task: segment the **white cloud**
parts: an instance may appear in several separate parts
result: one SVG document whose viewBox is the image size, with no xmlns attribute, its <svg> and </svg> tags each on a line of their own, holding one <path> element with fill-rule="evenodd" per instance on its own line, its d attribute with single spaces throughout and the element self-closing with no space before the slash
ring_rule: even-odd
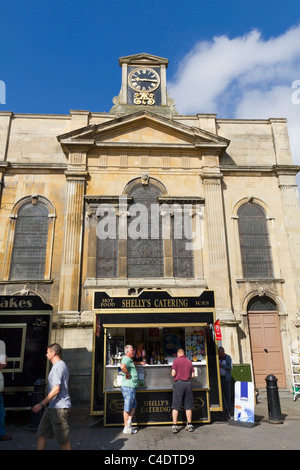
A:
<svg viewBox="0 0 300 470">
<path fill-rule="evenodd" d="M 300 165 L 300 103 L 292 102 L 293 93 L 297 92 L 292 86 L 293 82 L 300 79 L 300 24 L 279 36 L 265 40 L 256 29 L 244 36 L 231 39 L 225 36 L 216 37 L 211 41 L 204 41 L 196 44 L 192 51 L 183 59 L 174 78 L 168 86 L 170 96 L 175 99 L 178 111 L 183 114 L 202 113 L 216 113 L 221 118 L 241 118 L 250 119 L 287 117 L 292 154 L 294 163 Z M 297 97 L 300 102 L 300 91 Z M 300 175 L 297 180 L 300 184 Z"/>
</svg>

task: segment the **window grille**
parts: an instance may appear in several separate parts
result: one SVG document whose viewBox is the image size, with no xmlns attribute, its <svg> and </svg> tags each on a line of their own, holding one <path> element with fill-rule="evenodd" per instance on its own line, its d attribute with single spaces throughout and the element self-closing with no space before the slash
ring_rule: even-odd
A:
<svg viewBox="0 0 300 470">
<path fill-rule="evenodd" d="M 261 311 L 277 311 L 277 306 L 273 300 L 268 297 L 254 297 L 249 301 L 248 308 L 247 307 L 248 312 Z"/>
<path fill-rule="evenodd" d="M 265 213 L 262 207 L 254 203 L 247 202 L 240 207 L 238 211 L 238 221 L 240 244 L 242 262 L 243 274 L 244 278 L 273 278 L 273 267 L 270 243 Z"/>
<path fill-rule="evenodd" d="M 164 274 L 164 258 L 162 234 L 162 227 L 161 216 L 156 216 L 153 211 L 152 206 L 158 208 L 158 198 L 161 194 L 159 190 L 151 183 L 147 185 L 139 185 L 132 190 L 129 195 L 133 198 L 131 206 L 129 208 L 128 227 L 127 254 L 127 274 L 128 278 L 148 277 L 162 277 Z M 133 222 L 133 217 L 140 217 L 141 222 L 135 229 L 135 236 L 139 230 L 141 237 L 133 237 L 129 227 Z M 133 208 L 135 204 L 140 204 L 142 209 L 147 217 L 141 217 L 142 213 L 133 213 Z"/>
<path fill-rule="evenodd" d="M 115 224 L 115 228 L 110 235 L 110 237 L 104 238 L 104 236 L 97 236 L 97 240 L 96 271 L 96 276 L 99 278 L 114 278 L 118 277 L 118 270 L 119 246 L 119 242 L 118 231 L 119 221 L 117 216 L 110 220 Z M 102 215 L 102 216 L 98 218 L 98 222 L 103 221 L 103 218 L 108 216 L 108 211 Z"/>
<path fill-rule="evenodd" d="M 45 204 L 38 201 L 34 204 L 28 202 L 21 206 L 18 212 L 15 231 L 10 270 L 10 280 L 29 280 L 44 279 L 45 266 L 47 243 L 49 220 L 48 216 L 49 212 Z"/>
<path fill-rule="evenodd" d="M 193 250 L 191 249 L 192 233 L 192 218 L 184 215 L 183 211 L 176 213 L 172 219 L 172 237 L 173 259 L 173 273 L 174 277 L 185 278 L 190 278 L 194 276 L 194 267 Z"/>
</svg>

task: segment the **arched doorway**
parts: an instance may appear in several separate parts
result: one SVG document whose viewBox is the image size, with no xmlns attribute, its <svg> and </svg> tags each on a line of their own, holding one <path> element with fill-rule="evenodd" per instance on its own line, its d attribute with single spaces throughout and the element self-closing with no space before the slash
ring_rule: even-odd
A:
<svg viewBox="0 0 300 470">
<path fill-rule="evenodd" d="M 282 388 L 286 388 L 286 381 L 283 358 L 277 306 L 272 299 L 265 297 L 257 297 L 251 299 L 247 307 L 253 368 L 255 387 L 261 388 L 266 386 L 265 378 L 270 374 L 274 374 L 278 380 L 278 387 Z"/>
</svg>

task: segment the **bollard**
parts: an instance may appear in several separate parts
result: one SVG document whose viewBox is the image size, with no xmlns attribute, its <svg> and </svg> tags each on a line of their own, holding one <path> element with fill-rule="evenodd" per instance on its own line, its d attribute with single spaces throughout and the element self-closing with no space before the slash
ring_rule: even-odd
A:
<svg viewBox="0 0 300 470">
<path fill-rule="evenodd" d="M 281 411 L 277 382 L 277 378 L 271 374 L 266 377 L 267 398 L 268 402 L 269 423 L 276 424 L 282 424 L 283 422 Z"/>
<path fill-rule="evenodd" d="M 45 392 L 45 385 L 46 381 L 43 379 L 37 379 L 34 383 L 34 389 L 32 395 L 32 401 L 31 405 L 32 407 L 37 404 L 41 402 L 43 400 Z M 30 417 L 30 422 L 29 426 L 31 430 L 37 430 L 38 427 L 43 413 L 43 409 L 39 413 L 35 413 L 31 410 Z"/>
</svg>

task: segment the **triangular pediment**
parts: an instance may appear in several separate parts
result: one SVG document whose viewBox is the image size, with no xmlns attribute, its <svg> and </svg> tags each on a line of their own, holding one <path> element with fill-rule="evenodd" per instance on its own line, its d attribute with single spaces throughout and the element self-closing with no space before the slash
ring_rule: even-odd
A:
<svg viewBox="0 0 300 470">
<path fill-rule="evenodd" d="M 163 64 L 167 67 L 169 62 L 168 59 L 145 53 L 138 53 L 140 54 L 136 54 L 119 58 L 119 64 L 121 67 L 123 63 L 130 65 L 134 64 L 135 65 L 159 65 Z"/>
<path fill-rule="evenodd" d="M 147 111 L 139 112 L 113 119 L 98 125 L 91 125 L 65 134 L 58 137 L 59 142 L 64 146 L 85 145 L 88 147 L 114 146 L 141 147 L 145 146 L 150 147 L 155 147 L 159 146 L 163 148 L 185 147 L 190 148 L 208 148 L 223 151 L 229 144 L 228 140 L 210 132 L 194 127 L 187 126 L 178 122 Z"/>
</svg>

